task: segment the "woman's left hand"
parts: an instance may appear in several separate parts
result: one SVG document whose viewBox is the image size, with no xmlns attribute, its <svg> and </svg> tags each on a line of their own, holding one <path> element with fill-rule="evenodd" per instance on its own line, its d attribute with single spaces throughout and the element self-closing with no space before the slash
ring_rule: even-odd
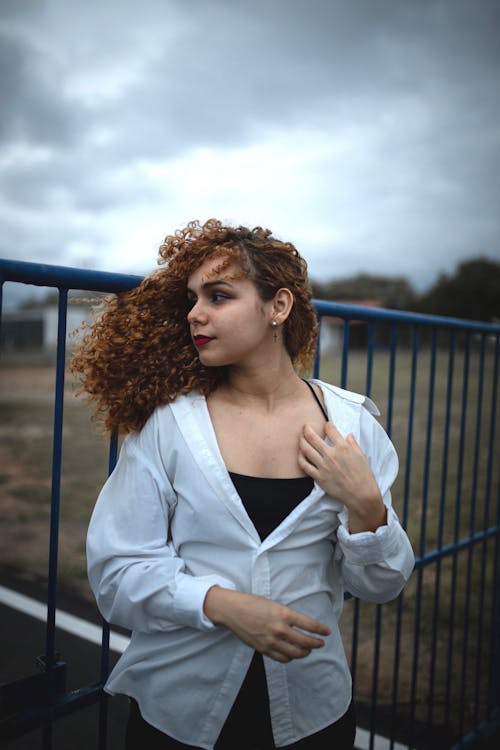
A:
<svg viewBox="0 0 500 750">
<path fill-rule="evenodd" d="M 387 513 L 379 488 L 366 456 L 359 446 L 354 436 L 350 434 L 344 439 L 333 423 L 327 422 L 325 428 L 325 435 L 330 440 L 331 446 L 309 425 L 305 425 L 299 442 L 299 464 L 304 472 L 313 478 L 327 494 L 341 501 L 347 507 L 349 514 L 349 529 L 352 534 L 364 531 L 374 531 L 380 526 L 386 523 Z"/>
</svg>

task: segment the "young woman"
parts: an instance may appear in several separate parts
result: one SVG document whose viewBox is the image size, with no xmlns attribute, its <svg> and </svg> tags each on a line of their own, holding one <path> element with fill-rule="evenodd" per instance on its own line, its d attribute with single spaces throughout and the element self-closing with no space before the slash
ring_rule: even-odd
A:
<svg viewBox="0 0 500 750">
<path fill-rule="evenodd" d="M 310 368 L 318 334 L 305 263 L 293 245 L 276 240 L 268 230 L 227 227 L 212 219 L 202 226 L 196 222 L 166 240 L 160 249 L 162 269 L 145 279 L 139 287 L 116 298 L 88 332 L 72 364 L 109 429 L 126 432 L 117 466 L 101 492 L 90 523 L 87 548 L 90 581 L 103 617 L 132 631 L 131 643 L 111 674 L 105 689 L 132 698 L 126 748 L 201 748 L 223 750 L 352 748 L 355 730 L 350 676 L 338 628 L 345 590 L 370 601 L 384 602 L 397 596 L 411 573 L 414 561 L 411 546 L 390 504 L 390 488 L 399 467 L 393 446 L 373 415 L 379 412 L 369 399 L 318 381 L 305 381 L 297 374 Z"/>
</svg>

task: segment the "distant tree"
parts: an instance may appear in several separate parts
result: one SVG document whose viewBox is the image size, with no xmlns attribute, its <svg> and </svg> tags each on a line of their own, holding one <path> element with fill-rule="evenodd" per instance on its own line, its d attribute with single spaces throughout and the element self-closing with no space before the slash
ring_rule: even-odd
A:
<svg viewBox="0 0 500 750">
<path fill-rule="evenodd" d="M 420 311 L 433 314 L 485 321 L 492 321 L 500 318 L 500 263 L 484 258 L 464 261 L 457 268 L 454 274 L 450 276 L 442 274 L 429 291 L 421 296 L 418 306 Z"/>
<path fill-rule="evenodd" d="M 412 286 L 408 280 L 402 277 L 395 277 L 377 276 L 363 273 L 343 279 L 323 283 L 312 281 L 313 294 L 316 298 L 337 301 L 359 302 L 364 301 L 375 301 L 380 302 L 386 307 L 396 309 L 414 309 L 417 300 L 417 296 Z"/>
</svg>

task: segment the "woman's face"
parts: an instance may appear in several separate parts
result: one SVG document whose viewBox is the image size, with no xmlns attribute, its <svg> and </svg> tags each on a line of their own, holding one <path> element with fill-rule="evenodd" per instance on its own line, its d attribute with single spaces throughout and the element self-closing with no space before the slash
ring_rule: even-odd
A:
<svg viewBox="0 0 500 750">
<path fill-rule="evenodd" d="M 191 305 L 187 318 L 193 342 L 197 349 L 201 362 L 207 366 L 220 366 L 235 365 L 254 362 L 256 364 L 268 355 L 269 346 L 273 343 L 272 318 L 272 302 L 265 302 L 261 299 L 253 282 L 244 276 L 239 265 L 235 262 L 220 270 L 225 258 L 217 257 L 205 261 L 188 279 L 188 299 Z"/>
</svg>

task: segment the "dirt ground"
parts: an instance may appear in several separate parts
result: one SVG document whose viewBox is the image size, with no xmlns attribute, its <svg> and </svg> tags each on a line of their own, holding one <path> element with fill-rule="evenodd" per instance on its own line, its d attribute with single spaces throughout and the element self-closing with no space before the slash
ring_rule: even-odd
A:
<svg viewBox="0 0 500 750">
<path fill-rule="evenodd" d="M 48 567 L 48 547 L 50 516 L 53 408 L 55 379 L 55 369 L 51 367 L 30 367 L 12 366 L 0 368 L 0 526 L 2 537 L 0 548 L 0 564 L 10 571 L 11 575 L 28 580 L 46 582 Z M 92 600 L 85 573 L 84 539 L 91 505 L 96 496 L 95 491 L 89 499 L 89 507 L 75 512 L 62 509 L 59 534 L 59 571 L 66 584 L 77 594 L 87 600 Z M 68 377 L 65 393 L 65 410 L 76 403 L 73 385 Z"/>
<path fill-rule="evenodd" d="M 11 399 L 27 400 L 40 398 L 51 401 L 55 382 L 55 371 L 53 367 L 28 367 L 12 366 L 0 368 L 0 391 L 2 400 Z"/>
</svg>

